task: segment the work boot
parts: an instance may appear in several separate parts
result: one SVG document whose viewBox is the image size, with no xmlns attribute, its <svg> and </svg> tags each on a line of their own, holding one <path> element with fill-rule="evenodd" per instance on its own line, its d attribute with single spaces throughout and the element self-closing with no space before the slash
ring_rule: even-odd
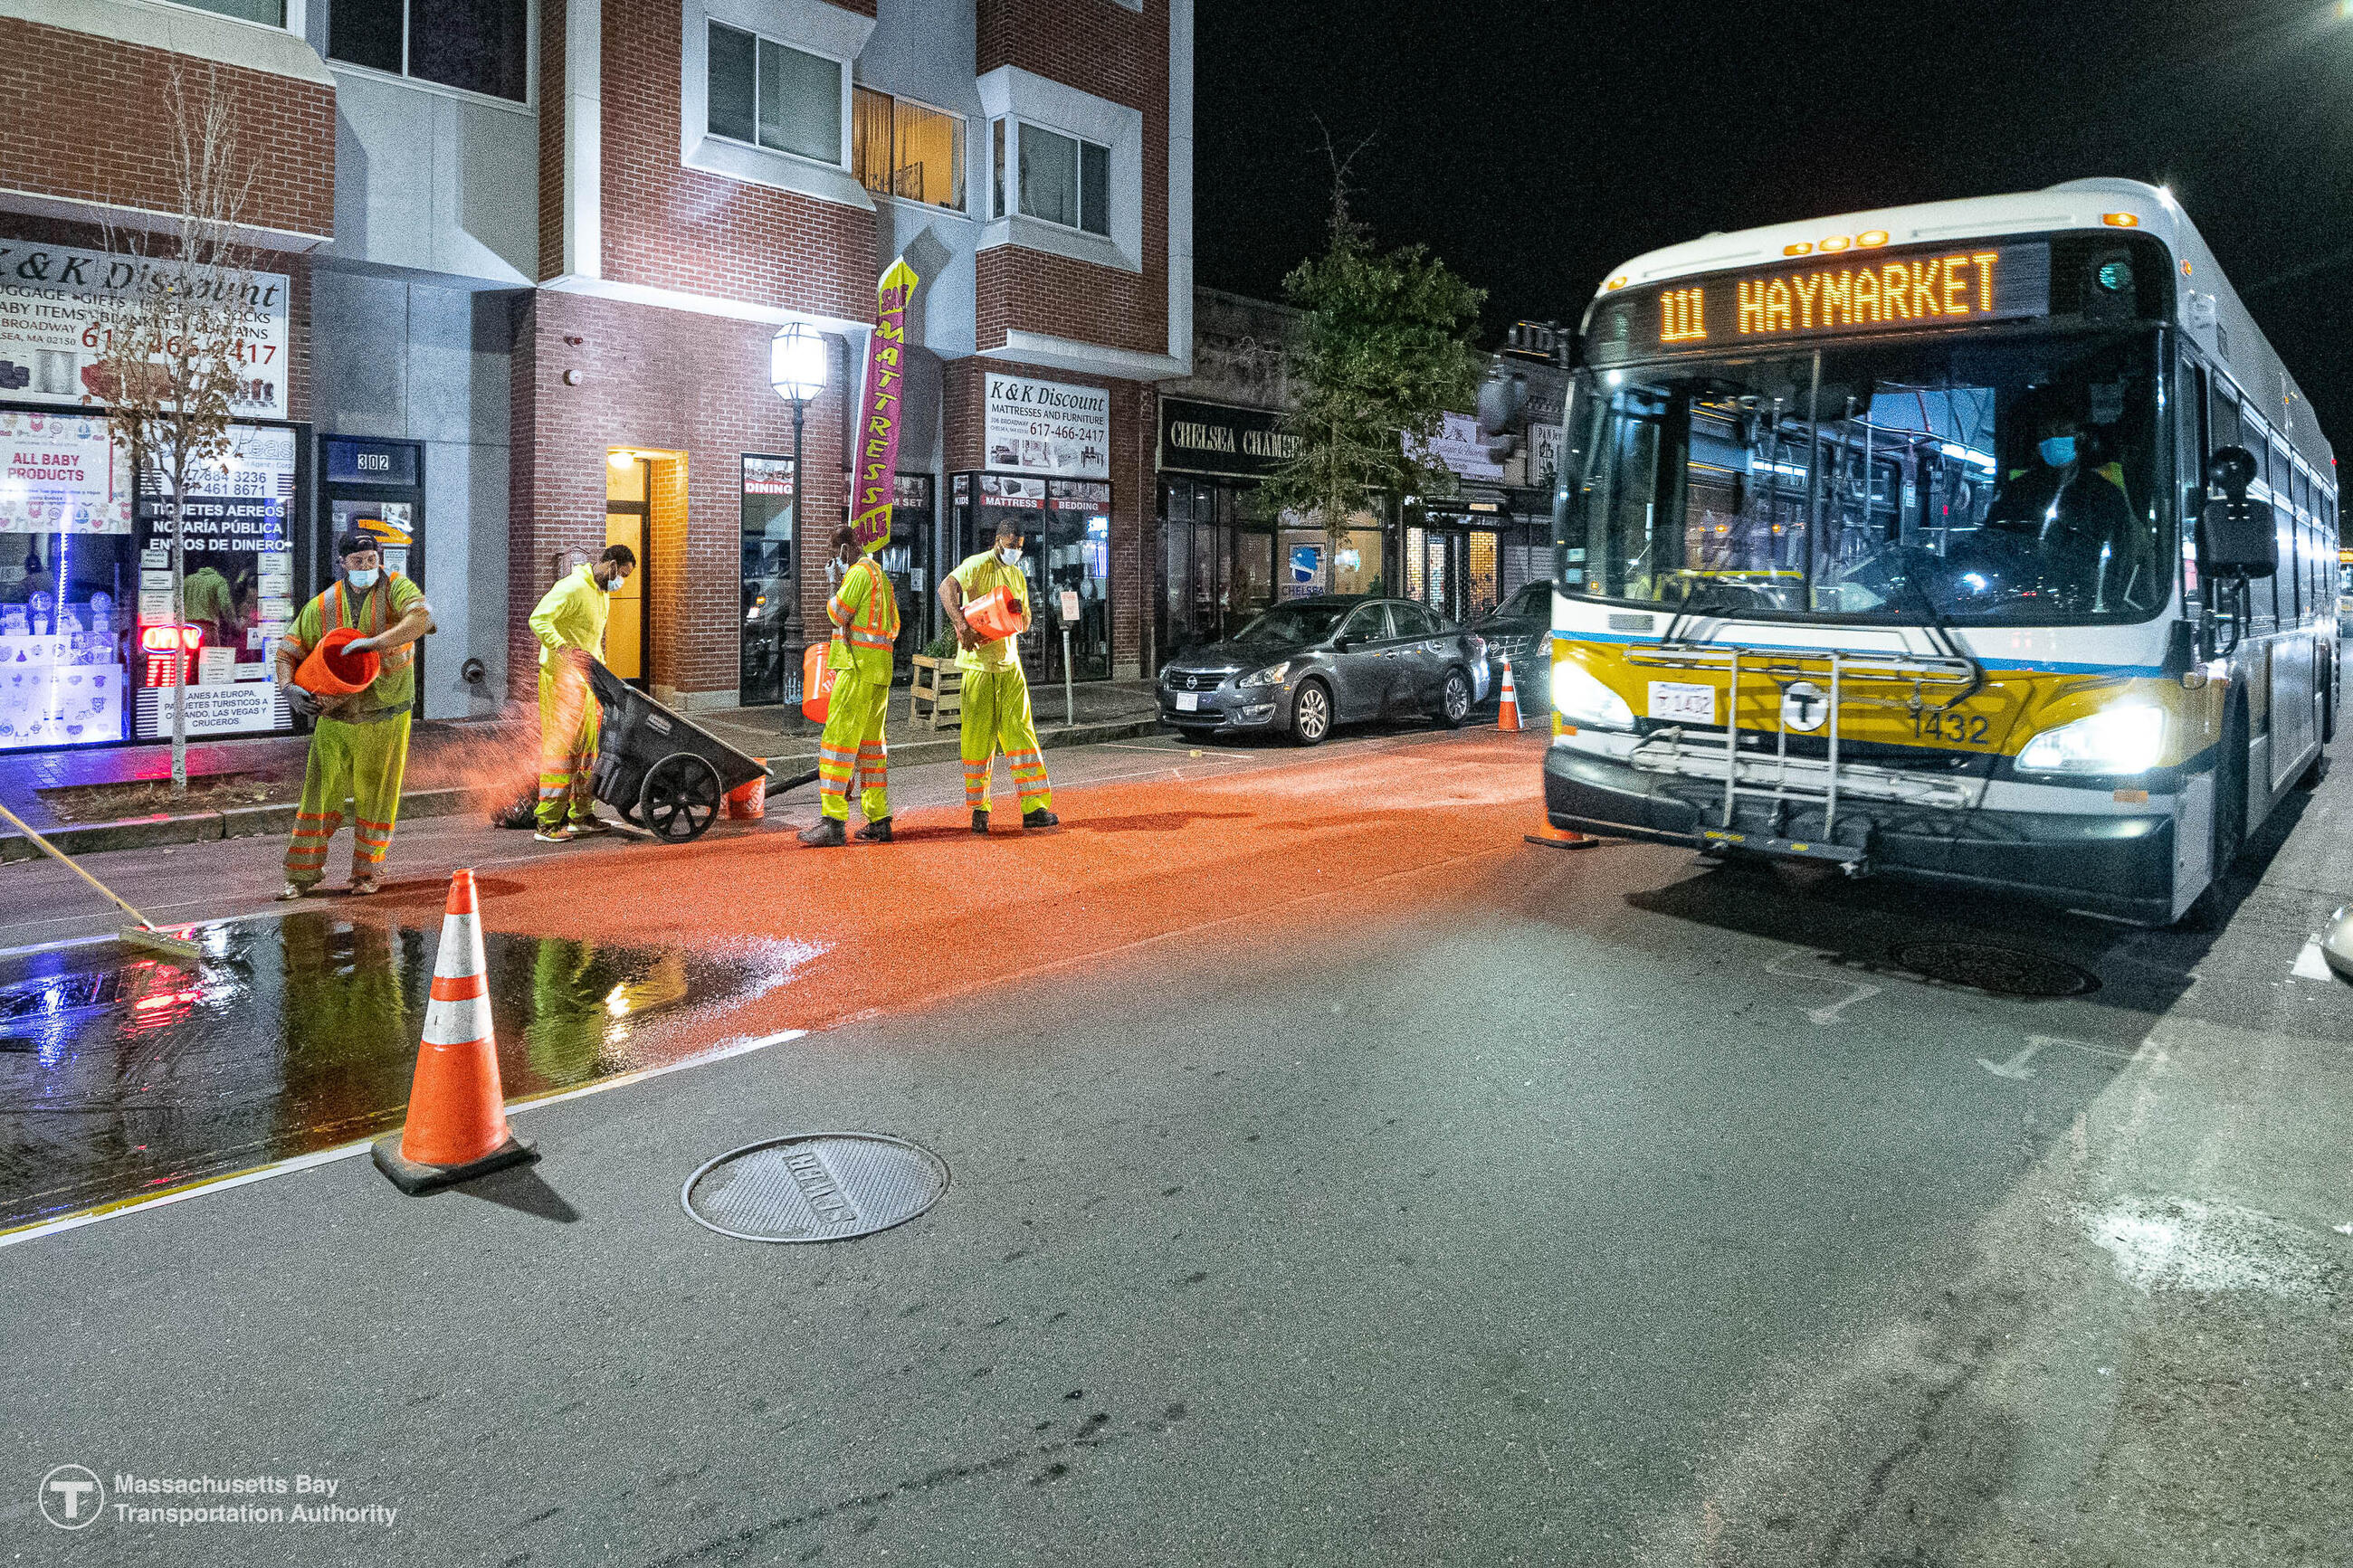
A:
<svg viewBox="0 0 2353 1568">
<path fill-rule="evenodd" d="M 613 823 L 592 813 L 588 816 L 572 819 L 569 825 L 574 834 L 581 837 L 606 834 L 615 831 Z"/>
<path fill-rule="evenodd" d="M 1059 826 L 1059 817 L 1051 811 L 1041 807 L 1025 813 L 1021 821 L 1025 831 L 1054 827 Z"/>
<path fill-rule="evenodd" d="M 534 841 L 544 843 L 571 843 L 575 837 L 574 830 L 567 825 L 560 824 L 553 827 L 541 827 L 534 832 Z"/>
<path fill-rule="evenodd" d="M 818 823 L 809 828 L 804 830 L 797 837 L 803 845 L 813 847 L 841 847 L 847 843 L 844 821 L 829 816 L 821 816 Z"/>
<path fill-rule="evenodd" d="M 892 842 L 892 818 L 885 817 L 868 822 L 855 836 L 860 842 L 881 843 L 885 844 Z"/>
<path fill-rule="evenodd" d="M 990 831 L 990 813 L 987 810 L 976 810 L 972 813 L 971 830 L 975 834 L 986 836 Z"/>
</svg>

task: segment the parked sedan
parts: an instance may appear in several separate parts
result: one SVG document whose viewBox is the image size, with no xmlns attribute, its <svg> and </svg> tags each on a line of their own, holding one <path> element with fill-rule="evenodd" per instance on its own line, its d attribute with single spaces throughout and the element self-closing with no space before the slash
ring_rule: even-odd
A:
<svg viewBox="0 0 2353 1568">
<path fill-rule="evenodd" d="M 1476 621 L 1471 629 L 1486 642 L 1493 689 L 1501 690 L 1503 660 L 1508 659 L 1514 670 L 1517 699 L 1524 716 L 1549 712 L 1549 676 L 1554 588 L 1549 581 L 1537 581 L 1520 587 L 1486 616 Z"/>
<path fill-rule="evenodd" d="M 1159 694 L 1162 721 L 1195 737 L 1218 732 L 1283 732 L 1301 746 L 1319 744 L 1337 723 L 1371 720 L 1398 710 L 1425 710 L 1450 727 L 1459 727 L 1487 693 L 1488 656 L 1483 641 L 1411 600 L 1322 596 L 1287 602 L 1258 616 L 1229 641 L 1182 651 L 1162 673 Z"/>
</svg>

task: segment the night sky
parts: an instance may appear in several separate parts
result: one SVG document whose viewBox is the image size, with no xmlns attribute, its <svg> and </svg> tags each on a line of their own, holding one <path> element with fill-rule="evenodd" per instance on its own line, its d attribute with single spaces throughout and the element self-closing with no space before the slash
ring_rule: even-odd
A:
<svg viewBox="0 0 2353 1568">
<path fill-rule="evenodd" d="M 2353 338 L 2353 21 L 2331 0 L 2019 0 L 1897 4 L 1547 3 L 1544 0 L 1337 0 L 1326 5 L 1199 0 L 1197 14 L 1197 281 L 1272 299 L 1287 268 L 1323 244 L 1330 175 L 1316 115 L 1343 144 L 1375 136 L 1355 167 L 1353 209 L 1382 246 L 1423 241 L 1488 294 L 1488 334 L 1520 318 L 1577 321 L 1607 270 L 1636 253 L 1710 232 L 1916 201 L 2021 191 L 2099 174 L 2171 184 L 2306 393 L 2337 450 L 2353 458 L 2353 388 L 2344 348 Z"/>
</svg>

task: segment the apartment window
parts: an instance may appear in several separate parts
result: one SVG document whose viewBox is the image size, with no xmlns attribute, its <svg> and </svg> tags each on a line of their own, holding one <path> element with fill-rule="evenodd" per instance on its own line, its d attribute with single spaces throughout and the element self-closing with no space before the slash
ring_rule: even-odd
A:
<svg viewBox="0 0 2353 1568">
<path fill-rule="evenodd" d="M 965 206 L 964 121 L 961 117 L 860 86 L 853 90 L 853 166 L 860 181 L 869 191 L 959 211 Z"/>
<path fill-rule="evenodd" d="M 328 55 L 333 60 L 519 102 L 529 100 L 529 0 L 335 0 L 330 14 Z"/>
<path fill-rule="evenodd" d="M 1008 213 L 1006 195 L 1005 176 L 1007 159 L 1008 121 L 1000 117 L 991 122 L 991 195 L 990 215 L 991 218 L 1004 218 Z"/>
<path fill-rule="evenodd" d="M 1017 155 L 1019 210 L 1027 216 L 1104 237 L 1110 233 L 1109 195 L 1110 153 L 1108 148 L 1022 121 L 1018 126 Z"/>
<path fill-rule="evenodd" d="M 286 22 L 284 0 L 178 0 L 181 5 L 245 20 L 282 27 Z"/>
<path fill-rule="evenodd" d="M 841 163 L 841 63 L 713 22 L 708 25 L 708 125 L 709 132 L 838 166 Z"/>
</svg>

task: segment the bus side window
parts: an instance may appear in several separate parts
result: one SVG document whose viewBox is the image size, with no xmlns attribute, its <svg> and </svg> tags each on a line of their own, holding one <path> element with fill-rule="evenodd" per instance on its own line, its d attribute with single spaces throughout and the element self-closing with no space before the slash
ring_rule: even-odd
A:
<svg viewBox="0 0 2353 1568">
<path fill-rule="evenodd" d="M 2293 505 L 2293 464 L 2275 438 L 2270 451 L 2270 472 L 2278 520 L 2276 525 L 2280 544 L 2279 576 L 2284 579 L 2279 595 L 2279 615 L 2283 627 L 2297 624 L 2301 617 L 2298 570 L 2301 562 L 2300 531 Z"/>
<path fill-rule="evenodd" d="M 2206 449 L 2209 456 L 2224 447 L 2241 444 L 2241 422 L 2237 399 L 2229 388 L 2218 381 L 2213 384 L 2209 441 Z"/>
</svg>

